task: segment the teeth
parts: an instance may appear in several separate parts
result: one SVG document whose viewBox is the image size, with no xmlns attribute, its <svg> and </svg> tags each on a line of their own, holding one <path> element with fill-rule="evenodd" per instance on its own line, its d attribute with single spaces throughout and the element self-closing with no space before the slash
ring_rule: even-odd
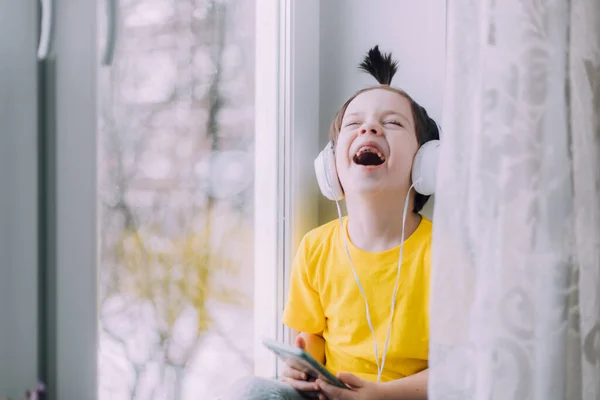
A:
<svg viewBox="0 0 600 400">
<path fill-rule="evenodd" d="M 375 148 L 371 146 L 363 146 L 365 147 L 361 147 L 356 154 L 355 157 L 357 157 L 364 153 L 369 152 L 377 154 L 380 159 L 384 161 L 385 161 L 385 158 L 381 152 L 380 152 Z"/>
</svg>

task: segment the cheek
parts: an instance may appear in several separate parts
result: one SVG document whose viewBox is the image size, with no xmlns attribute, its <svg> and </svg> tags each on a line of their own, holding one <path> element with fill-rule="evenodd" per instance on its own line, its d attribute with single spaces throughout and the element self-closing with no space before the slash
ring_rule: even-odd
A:
<svg viewBox="0 0 600 400">
<path fill-rule="evenodd" d="M 394 147 L 395 163 L 399 164 L 403 166 L 411 166 L 415 155 L 418 149 L 418 145 L 416 140 L 403 140 L 396 143 L 390 144 Z"/>
<path fill-rule="evenodd" d="M 351 131 L 341 130 L 337 137 L 336 144 L 336 151 L 341 151 L 346 155 L 352 142 L 356 137 L 356 132 Z"/>
<path fill-rule="evenodd" d="M 346 143 L 338 141 L 335 148 L 335 162 L 337 174 L 339 179 L 342 184 L 346 183 L 348 172 L 350 165 L 350 161 L 348 157 L 348 146 Z"/>
<path fill-rule="evenodd" d="M 347 169 L 348 169 L 348 165 L 347 158 L 344 153 L 341 153 L 336 151 L 335 158 L 335 163 L 338 176 L 344 177 L 342 176 L 344 176 Z"/>
<path fill-rule="evenodd" d="M 338 140 L 336 141 L 335 150 L 335 155 L 336 165 L 338 164 L 342 164 L 347 163 L 348 159 L 349 144 L 348 140 L 345 140 L 345 138 L 338 137 Z"/>
</svg>

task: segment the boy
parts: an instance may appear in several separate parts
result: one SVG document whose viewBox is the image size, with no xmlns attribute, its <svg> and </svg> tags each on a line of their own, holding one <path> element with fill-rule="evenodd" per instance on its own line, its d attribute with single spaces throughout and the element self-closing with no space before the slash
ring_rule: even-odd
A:
<svg viewBox="0 0 600 400">
<path fill-rule="evenodd" d="M 376 47 L 369 52 L 361 67 L 375 77 L 381 85 L 362 90 L 346 102 L 337 115 L 331 127 L 331 140 L 334 148 L 335 168 L 346 202 L 348 217 L 324 225 L 308 233 L 301 242 L 293 266 L 288 299 L 282 321 L 296 332 L 295 345 L 304 349 L 353 389 L 339 389 L 319 380 L 310 382 L 303 373 L 288 366 L 283 373 L 282 382 L 253 379 L 243 398 L 278 399 L 318 398 L 323 399 L 427 399 L 429 273 L 432 223 L 418 214 L 429 197 L 411 191 L 411 171 L 413 160 L 420 146 L 429 141 L 439 139 L 437 126 L 424 110 L 405 93 L 389 86 L 397 66 L 390 55 L 382 55 Z M 394 297 L 396 301 L 392 312 L 389 305 Z M 404 213 L 405 198 L 408 202 L 408 213 Z"/>
</svg>

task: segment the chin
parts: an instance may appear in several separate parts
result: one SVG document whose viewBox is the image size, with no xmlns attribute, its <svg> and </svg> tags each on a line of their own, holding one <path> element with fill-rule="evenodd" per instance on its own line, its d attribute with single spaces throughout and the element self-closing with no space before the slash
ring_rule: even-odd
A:
<svg viewBox="0 0 600 400">
<path fill-rule="evenodd" d="M 380 182 L 375 181 L 361 182 L 357 182 L 355 181 L 352 187 L 349 191 L 354 193 L 358 195 L 365 196 L 373 195 L 388 192 L 392 192 L 397 190 L 397 188 L 383 184 Z"/>
</svg>

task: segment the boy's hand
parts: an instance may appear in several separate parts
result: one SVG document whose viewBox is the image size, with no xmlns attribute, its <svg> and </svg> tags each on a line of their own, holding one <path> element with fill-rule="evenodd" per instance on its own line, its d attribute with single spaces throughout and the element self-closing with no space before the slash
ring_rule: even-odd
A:
<svg viewBox="0 0 600 400">
<path fill-rule="evenodd" d="M 381 399 L 380 387 L 377 383 L 368 381 L 360 378 L 350 373 L 339 373 L 337 377 L 344 383 L 351 387 L 351 389 L 338 388 L 321 380 L 317 380 L 317 385 L 329 400 L 377 400 Z"/>
<path fill-rule="evenodd" d="M 287 383 L 297 390 L 303 393 L 303 395 L 309 398 L 320 399 L 324 400 L 325 396 L 319 393 L 319 388 L 314 380 L 309 380 L 308 376 L 305 373 L 294 368 L 288 364 L 285 364 L 285 368 L 282 372 L 282 381 Z M 297 336 L 295 340 L 295 346 L 301 349 L 305 350 L 306 346 L 304 339 L 300 336 Z"/>
</svg>

